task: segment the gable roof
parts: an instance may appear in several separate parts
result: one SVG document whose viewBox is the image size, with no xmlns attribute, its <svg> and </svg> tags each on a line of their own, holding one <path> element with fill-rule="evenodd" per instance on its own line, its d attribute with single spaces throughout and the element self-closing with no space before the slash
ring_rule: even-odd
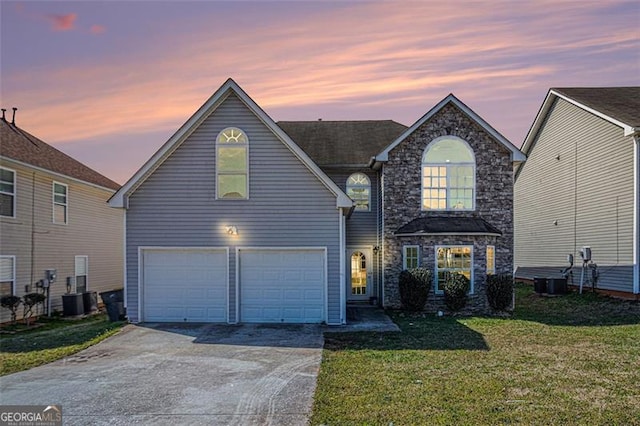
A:
<svg viewBox="0 0 640 426">
<path fill-rule="evenodd" d="M 528 153 L 548 113 L 556 100 L 560 98 L 574 105 L 622 128 L 625 136 L 640 132 L 640 86 L 632 87 L 593 87 L 571 88 L 551 88 L 548 93 L 528 133 L 522 146 L 523 152 Z"/>
<path fill-rule="evenodd" d="M 309 170 L 313 174 L 336 196 L 336 207 L 341 208 L 353 208 L 353 202 L 308 156 L 240 87 L 236 82 L 229 78 L 169 139 L 122 187 L 109 201 L 111 207 L 127 207 L 127 197 L 133 192 L 186 140 L 195 129 L 222 104 L 229 94 L 234 93 L 276 136 Z"/>
<path fill-rule="evenodd" d="M 15 125 L 0 119 L 0 156 L 27 165 L 99 187 L 115 191 L 119 189 L 120 185 L 50 145 L 46 143 Z"/>
<path fill-rule="evenodd" d="M 406 130 L 407 126 L 391 120 L 342 121 L 281 121 L 277 123 L 319 166 L 367 166 L 373 157 Z"/>
<path fill-rule="evenodd" d="M 382 151 L 375 156 L 375 160 L 382 162 L 388 161 L 388 153 L 409 136 L 423 124 L 437 113 L 449 103 L 454 105 L 484 129 L 488 133 L 511 152 L 512 161 L 517 162 L 521 162 L 526 160 L 526 156 L 521 151 L 477 114 L 452 94 L 449 94 L 404 132 Z"/>
</svg>

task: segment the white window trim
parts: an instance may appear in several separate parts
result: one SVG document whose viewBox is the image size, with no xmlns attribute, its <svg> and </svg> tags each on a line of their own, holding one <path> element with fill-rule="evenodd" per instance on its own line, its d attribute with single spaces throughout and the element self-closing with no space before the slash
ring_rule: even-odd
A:
<svg viewBox="0 0 640 426">
<path fill-rule="evenodd" d="M 493 245 L 487 245 L 486 250 L 486 271 L 487 275 L 495 275 L 496 271 L 496 253 L 495 246 Z M 488 251 L 489 252 L 490 248 L 492 249 L 493 253 L 493 264 L 491 268 L 490 268 Z"/>
<path fill-rule="evenodd" d="M 403 245 L 402 260 L 403 266 L 403 270 L 407 270 L 407 251 L 408 249 L 415 248 L 417 252 L 417 267 L 420 267 L 421 264 L 420 259 L 420 246 L 418 245 Z"/>
<path fill-rule="evenodd" d="M 53 181 L 52 184 L 52 223 L 59 225 L 67 225 L 69 222 L 69 189 L 68 185 L 57 181 Z M 66 202 L 63 204 L 55 201 L 55 194 L 56 196 L 55 189 L 56 185 L 65 186 L 65 198 Z M 56 222 L 55 217 L 55 205 L 65 205 L 65 222 Z"/>
<path fill-rule="evenodd" d="M 435 294 L 444 294 L 444 290 L 438 289 L 438 250 L 441 248 L 463 248 L 468 247 L 471 249 L 470 270 L 470 290 L 468 294 L 472 296 L 475 292 L 474 283 L 474 246 L 471 244 L 456 244 L 452 245 L 439 245 L 435 246 L 434 258 L 434 290 Z"/>
<path fill-rule="evenodd" d="M 349 196 L 349 188 L 368 188 L 368 200 L 367 204 L 368 208 L 366 209 L 360 209 L 354 208 L 354 212 L 371 212 L 371 206 L 372 198 L 371 194 L 372 190 L 371 178 L 363 172 L 357 172 L 350 175 L 347 179 L 346 184 L 345 191 Z M 349 184 L 349 180 L 354 176 L 359 174 L 364 175 L 368 182 L 368 185 L 353 184 Z"/>
<path fill-rule="evenodd" d="M 474 150 L 471 147 L 465 140 L 456 136 L 449 135 L 445 135 L 432 140 L 423 151 L 421 160 L 420 203 L 421 211 L 476 211 L 476 192 L 477 194 L 476 164 L 477 164 Z M 430 150 L 431 146 L 445 139 L 454 139 L 460 141 L 465 144 L 471 153 L 474 159 L 473 163 L 428 163 L 429 166 L 438 167 L 446 166 L 447 167 L 458 164 L 468 164 L 473 166 L 473 186 L 472 207 L 469 209 L 454 209 L 447 207 L 444 209 L 426 209 L 424 206 L 424 177 L 425 179 L 424 173 L 425 163 L 424 158 L 426 153 Z M 447 174 L 447 184 L 446 188 L 448 194 L 450 174 Z"/>
<path fill-rule="evenodd" d="M 74 277 L 76 288 L 74 292 L 77 292 L 77 277 L 80 275 L 77 275 L 77 264 L 79 259 L 84 259 L 85 263 L 85 291 L 90 291 L 89 282 L 89 256 L 87 255 L 76 255 L 74 261 Z"/>
<path fill-rule="evenodd" d="M 12 291 L 11 295 L 16 295 L 16 256 L 14 255 L 0 255 L 0 258 L 8 258 L 12 260 Z"/>
<path fill-rule="evenodd" d="M 228 126 L 223 129 L 216 135 L 215 142 L 216 148 L 215 171 L 215 200 L 230 201 L 242 201 L 250 199 L 249 192 L 250 185 L 249 178 L 250 180 L 249 165 L 249 138 L 247 133 L 242 129 L 238 127 L 234 126 Z M 246 139 L 246 143 L 242 145 L 246 150 L 246 197 L 242 198 L 229 198 L 219 197 L 219 151 L 220 145 L 218 141 L 219 135 L 223 133 L 229 129 L 238 129 L 244 134 Z"/>
<path fill-rule="evenodd" d="M 0 193 L 10 195 L 12 195 L 13 199 L 13 203 L 12 210 L 13 214 L 12 216 L 8 216 L 0 215 L 1 218 L 11 218 L 15 219 L 16 217 L 16 213 L 17 184 L 17 172 L 13 169 L 12 169 L 5 167 L 0 167 L 0 169 L 2 169 L 13 173 L 13 194 L 8 193 L 6 192 L 0 191 Z"/>
</svg>

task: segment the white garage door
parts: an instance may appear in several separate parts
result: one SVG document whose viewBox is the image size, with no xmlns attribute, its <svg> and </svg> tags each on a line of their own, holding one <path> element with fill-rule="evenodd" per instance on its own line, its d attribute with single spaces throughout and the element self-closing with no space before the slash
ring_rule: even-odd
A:
<svg viewBox="0 0 640 426">
<path fill-rule="evenodd" d="M 148 322 L 227 322 L 227 268 L 228 258 L 226 250 L 198 249 L 144 249 L 143 254 L 143 305 L 142 320 Z"/>
<path fill-rule="evenodd" d="M 311 250 L 305 249 L 279 250 L 240 250 L 240 322 L 298 323 L 318 323 L 325 320 L 325 250 Z"/>
</svg>

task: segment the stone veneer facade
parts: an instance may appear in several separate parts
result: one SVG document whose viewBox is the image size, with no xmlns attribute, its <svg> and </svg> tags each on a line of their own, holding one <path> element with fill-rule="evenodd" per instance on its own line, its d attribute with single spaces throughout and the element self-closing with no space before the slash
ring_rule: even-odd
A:
<svg viewBox="0 0 640 426">
<path fill-rule="evenodd" d="M 435 245 L 472 245 L 474 293 L 470 297 L 466 312 L 487 312 L 489 308 L 486 299 L 486 245 L 495 245 L 496 274 L 513 272 L 513 169 L 510 151 L 452 103 L 448 103 L 397 146 L 389 152 L 388 161 L 383 165 L 382 180 L 384 199 L 383 209 L 384 303 L 385 307 L 399 308 L 400 304 L 398 278 L 402 268 L 402 245 L 419 245 L 420 265 L 435 272 Z M 428 144 L 435 139 L 447 135 L 456 136 L 466 141 L 474 151 L 476 162 L 476 207 L 474 211 L 421 211 L 421 170 L 423 153 Z M 400 237 L 393 235 L 398 228 L 417 218 L 444 217 L 479 217 L 501 230 L 502 236 L 449 235 L 445 236 L 412 236 Z M 435 294 L 432 287 L 425 310 L 430 311 L 444 309 L 443 296 Z"/>
</svg>

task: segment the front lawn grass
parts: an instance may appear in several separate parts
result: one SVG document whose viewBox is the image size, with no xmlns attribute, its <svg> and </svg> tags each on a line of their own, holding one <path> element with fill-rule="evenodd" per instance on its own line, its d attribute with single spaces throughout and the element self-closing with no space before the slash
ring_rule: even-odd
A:
<svg viewBox="0 0 640 426">
<path fill-rule="evenodd" d="M 573 294 L 551 298 L 536 296 L 531 286 L 517 285 L 516 290 L 516 310 L 512 318 L 410 316 L 392 312 L 392 317 L 403 333 L 334 333 L 325 335 L 325 345 L 315 398 L 311 424 L 340 425 L 348 424 L 415 425 L 453 424 L 462 425 L 529 424 L 640 425 L 640 307 L 638 303 L 615 300 L 590 294 Z"/>
<path fill-rule="evenodd" d="M 73 321 L 43 318 L 38 321 L 43 325 L 32 330 L 24 331 L 14 334 L 0 334 L 0 376 L 9 374 L 28 369 L 60 359 L 73 354 L 97 343 L 118 332 L 124 323 L 120 322 L 109 323 L 106 315 L 95 315 L 82 320 Z"/>
</svg>

